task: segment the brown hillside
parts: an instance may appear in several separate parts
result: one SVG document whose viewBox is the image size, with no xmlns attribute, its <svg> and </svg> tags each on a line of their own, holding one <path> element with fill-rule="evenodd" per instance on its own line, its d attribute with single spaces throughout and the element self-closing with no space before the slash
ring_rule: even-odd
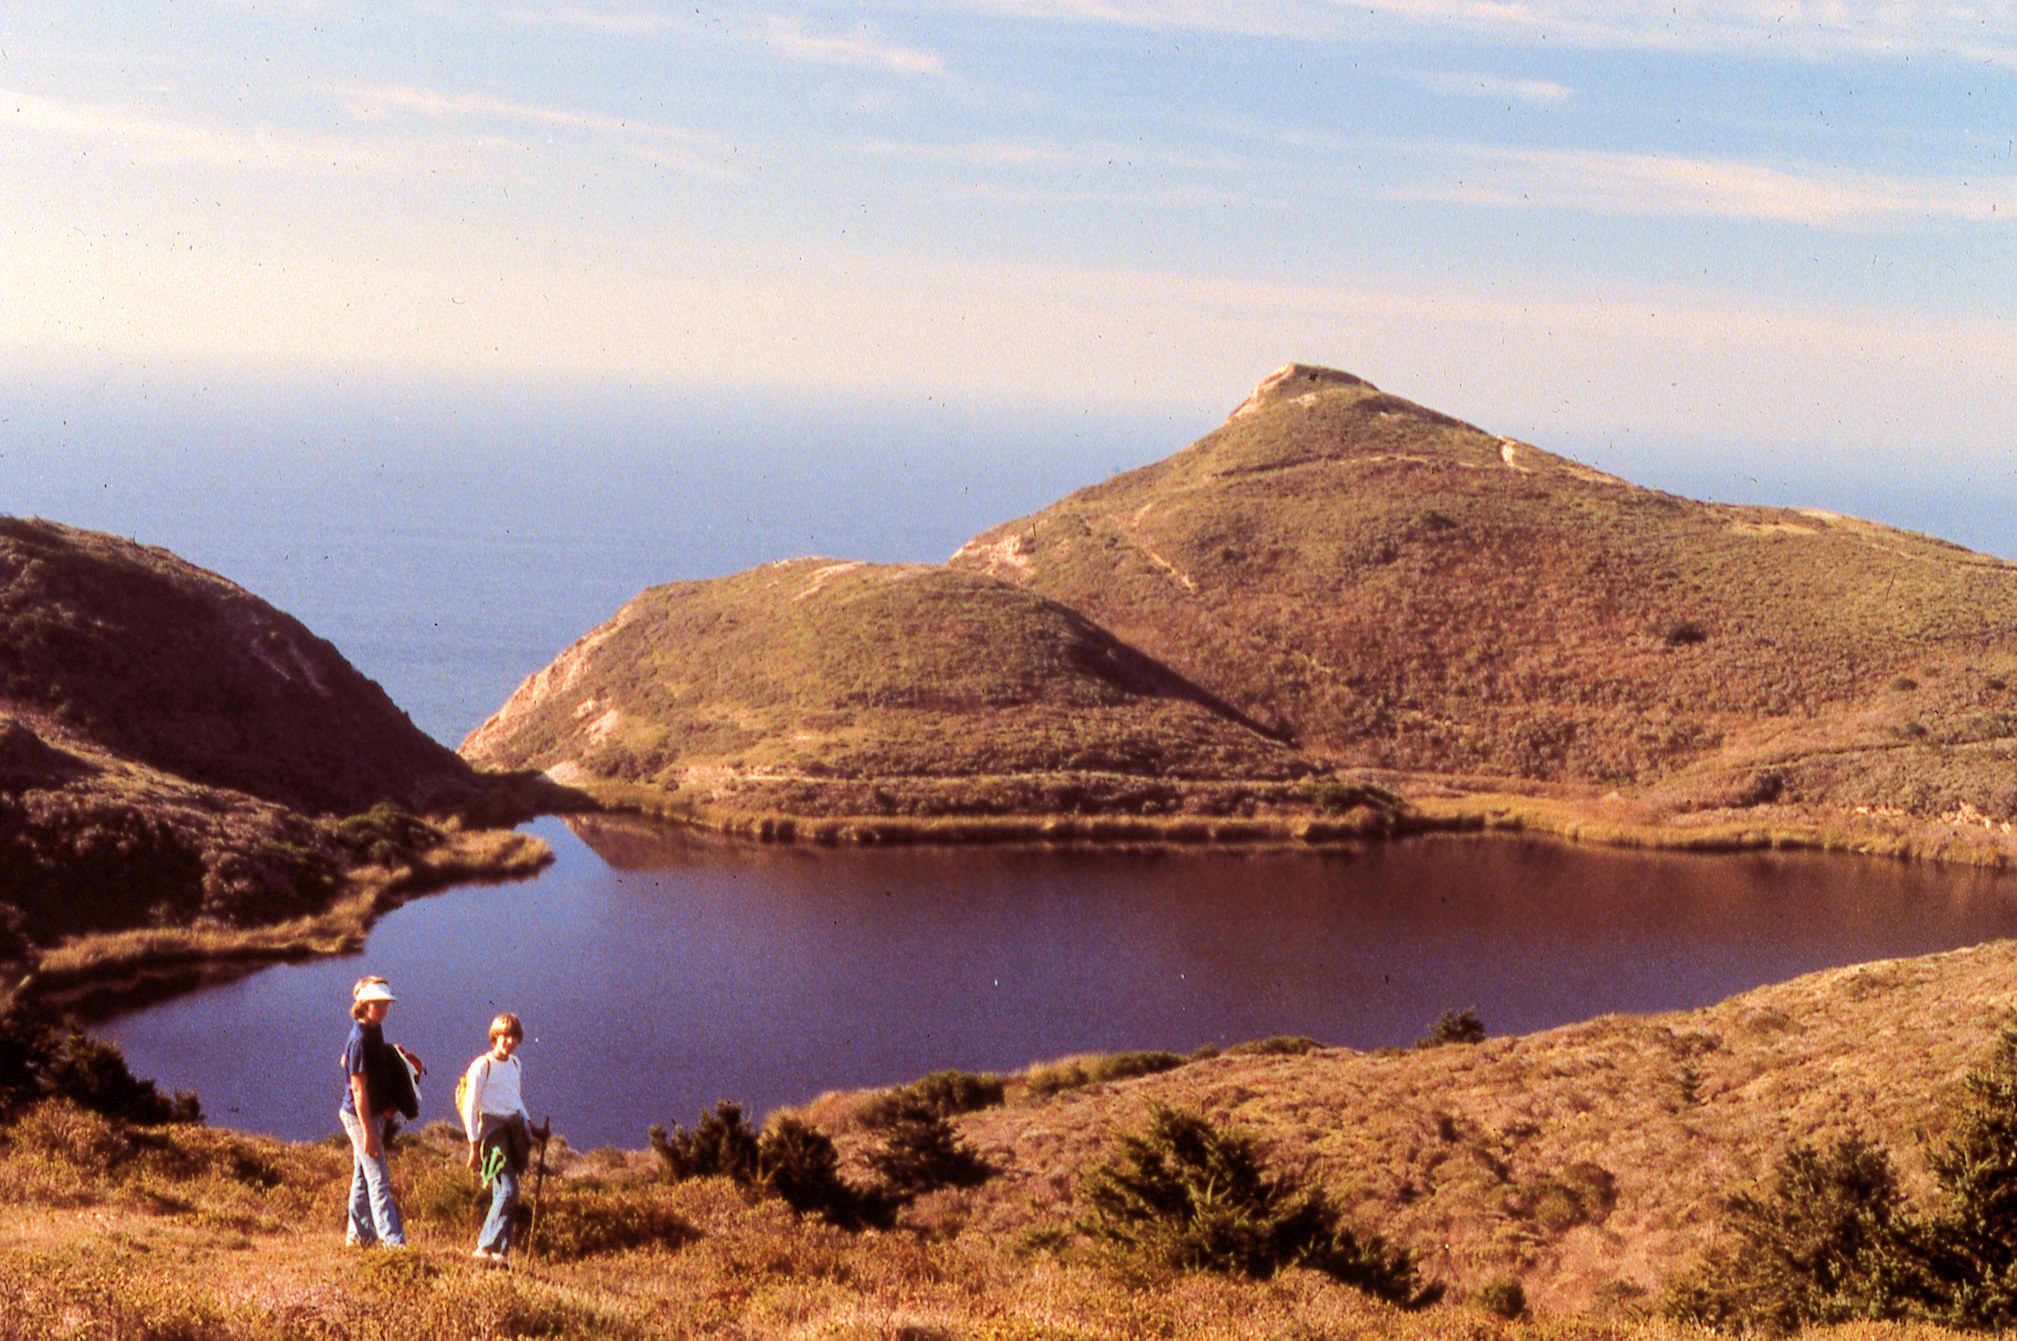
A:
<svg viewBox="0 0 2017 1341">
<path fill-rule="evenodd" d="M 201 928 L 209 935 L 322 915 L 351 895 L 351 876 L 369 866 L 381 891 L 412 877 L 413 862 L 466 845 L 438 822 L 508 809 L 504 788 L 419 731 L 376 685 L 296 621 L 229 582 L 157 548 L 48 522 L 0 518 L 0 965 L 28 960 L 65 937 L 138 928 Z M 537 854 L 510 843 L 492 850 L 520 866 Z"/>
<path fill-rule="evenodd" d="M 565 784 L 609 784 L 803 813 L 998 813 L 1103 809 L 1128 788 L 1231 779 L 1278 783 L 1309 771 L 1307 764 L 1223 704 L 1067 608 L 990 577 L 929 566 L 890 566 L 800 558 L 721 579 L 651 588 L 528 682 L 462 746 L 466 757 L 489 767 L 542 769 Z"/>
<path fill-rule="evenodd" d="M 479 785 L 466 763 L 418 730 L 379 687 L 298 622 L 230 582 L 157 548 L 48 522 L 0 518 L 0 707 L 45 714 L 67 729 L 123 757 L 181 777 L 309 811 L 350 813 L 386 800 L 414 810 L 441 808 L 469 800 Z"/>
<path fill-rule="evenodd" d="M 1999 822 L 2017 816 L 2017 785 L 2008 766 L 2017 719 L 2017 566 L 1925 537 L 1819 512 L 1703 504 L 1642 488 L 1393 397 L 1348 374 L 1293 365 L 1273 374 L 1220 428 L 1170 459 L 1114 478 L 974 539 L 950 561 L 1064 602 L 1317 756 L 1343 765 L 1644 790 L 1682 808 L 1794 804 L 1901 809 L 1926 816 L 1970 807 Z"/>
<path fill-rule="evenodd" d="M 972 1231 L 1011 1241 L 1073 1222 L 1080 1174 L 1106 1156 L 1116 1133 L 1141 1128 L 1153 1100 L 1256 1135 L 1274 1166 L 1300 1172 L 1353 1207 L 1353 1223 L 1404 1244 L 1461 1298 L 1497 1277 L 1518 1277 L 1541 1313 L 1636 1311 L 1656 1306 L 1668 1281 L 1695 1261 L 1723 1226 L 1723 1200 L 1766 1174 L 1790 1142 L 1822 1144 L 1856 1131 L 1891 1149 L 1911 1196 L 1931 1198 L 1927 1150 L 1951 1131 L 1965 1100 L 1963 1076 L 1983 1064 L 2011 1008 L 2017 945 L 1999 943 L 1928 957 L 1862 964 L 1756 990 L 1705 1009 L 1649 1016 L 1619 1016 L 1478 1044 L 1367 1053 L 1325 1047 L 1294 1056 L 1238 1048 L 1155 1075 L 1087 1086 L 1035 1101 L 1011 1084 L 1008 1104 L 962 1118 L 962 1134 L 1006 1173 L 976 1191 L 940 1193 L 936 1212 Z M 826 1096 L 807 1111 L 844 1129 L 863 1103 L 859 1096 Z"/>
</svg>

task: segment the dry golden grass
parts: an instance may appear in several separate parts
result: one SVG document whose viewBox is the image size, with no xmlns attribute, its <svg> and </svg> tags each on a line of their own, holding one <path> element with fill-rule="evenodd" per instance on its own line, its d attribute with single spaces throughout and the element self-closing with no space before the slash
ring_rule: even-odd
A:
<svg viewBox="0 0 2017 1341">
<path fill-rule="evenodd" d="M 193 1128 L 133 1132 L 63 1107 L 36 1109 L 0 1133 L 0 1335 L 801 1337 L 1116 1338 L 1637 1338 L 1689 1341 L 1701 1334 L 1658 1319 L 1659 1292 L 1715 1235 L 1721 1200 L 1767 1171 L 1787 1143 L 1859 1131 L 1890 1148 L 1915 1194 L 1930 1185 L 1922 1150 L 1952 1122 L 1963 1074 L 1980 1062 L 2013 1003 L 2017 944 L 1824 972 L 1689 1013 L 1600 1019 L 1527 1037 L 1410 1051 L 1225 1052 L 1155 1073 L 1037 1096 L 1032 1075 L 1010 1078 L 1004 1104 L 957 1118 L 962 1136 L 1005 1171 L 984 1186 L 931 1193 L 893 1231 L 852 1234 L 793 1218 L 776 1202 L 746 1205 L 723 1180 L 661 1185 L 649 1153 L 557 1151 L 545 1201 L 552 1244 L 591 1242 L 568 1223 L 603 1205 L 604 1248 L 507 1276 L 474 1271 L 465 1256 L 474 1209 L 455 1134 L 439 1127 L 400 1140 L 394 1168 L 417 1252 L 361 1254 L 339 1246 L 346 1152 Z M 1272 1167 L 1298 1171 L 1348 1207 L 1355 1225 L 1407 1246 L 1450 1291 L 1448 1302 L 1408 1315 L 1308 1271 L 1261 1282 L 1163 1272 L 1097 1250 L 1070 1233 L 1080 1176 L 1108 1153 L 1114 1133 L 1139 1127 L 1152 1099 L 1255 1134 Z M 859 1161 L 870 1095 L 826 1095 L 802 1109 Z M 1521 1281 L 1534 1316 L 1508 1322 L 1477 1302 L 1485 1284 L 1508 1277 Z M 1927 1328 L 1860 1326 L 1832 1330 L 1846 1341 L 1926 1341 Z M 657 1225 L 663 1241 L 612 1251 L 626 1226 Z"/>
</svg>

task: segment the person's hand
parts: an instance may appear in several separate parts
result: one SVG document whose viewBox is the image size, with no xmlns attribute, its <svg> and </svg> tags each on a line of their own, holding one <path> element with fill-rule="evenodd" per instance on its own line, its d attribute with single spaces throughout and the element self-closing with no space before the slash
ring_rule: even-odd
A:
<svg viewBox="0 0 2017 1341">
<path fill-rule="evenodd" d="M 479 1143 L 475 1141 L 468 1141 L 467 1166 L 473 1171 L 478 1170 L 480 1165 L 480 1150 Z"/>
<path fill-rule="evenodd" d="M 365 1129 L 364 1153 L 367 1158 L 374 1159 L 382 1158 L 383 1148 L 380 1136 L 375 1123 Z"/>
</svg>

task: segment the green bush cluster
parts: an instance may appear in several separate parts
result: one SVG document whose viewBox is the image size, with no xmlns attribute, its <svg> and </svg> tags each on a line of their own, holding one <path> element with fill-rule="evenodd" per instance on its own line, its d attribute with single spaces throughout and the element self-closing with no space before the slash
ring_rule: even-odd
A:
<svg viewBox="0 0 2017 1341">
<path fill-rule="evenodd" d="M 1957 1329 L 2007 1331 L 2017 1326 L 2017 1025 L 2003 1030 L 1987 1062 L 1967 1078 L 1968 1101 L 1958 1132 L 1928 1155 L 1939 1195 L 1932 1207 L 1915 1208 L 1907 1201 L 1889 1153 L 1855 1133 L 1822 1147 L 1796 1143 L 1784 1152 L 1764 1189 L 1728 1198 L 1726 1236 L 1697 1267 L 1672 1285 L 1665 1306 L 1670 1316 L 1722 1329 L 1787 1333 L 1808 1325 L 1864 1319 L 1925 1321 Z"/>
<path fill-rule="evenodd" d="M 932 1072 L 909 1084 L 885 1091 L 875 1096 L 863 1109 L 862 1120 L 871 1127 L 885 1126 L 919 1108 L 939 1117 L 950 1117 L 999 1105 L 1005 1100 L 1005 1081 L 1001 1076 L 945 1070 Z"/>
<path fill-rule="evenodd" d="M 1165 1051 L 1153 1050 L 1107 1054 L 1086 1058 L 1075 1058 L 1034 1068 L 1025 1077 L 1025 1091 L 1031 1098 L 1042 1098 L 1070 1089 L 1169 1071 L 1184 1064 L 1184 1058 Z"/>
<path fill-rule="evenodd" d="M 749 1200 L 780 1198 L 800 1216 L 814 1216 L 842 1229 L 887 1227 L 912 1200 L 943 1187 L 975 1185 L 993 1174 L 994 1168 L 959 1140 L 947 1117 L 920 1100 L 883 1118 L 883 1142 L 866 1157 L 874 1179 L 866 1184 L 853 1183 L 841 1173 L 839 1151 L 828 1134 L 792 1114 L 774 1117 L 759 1134 L 747 1125 L 739 1105 L 722 1102 L 691 1131 L 654 1125 L 649 1132 L 650 1145 L 673 1180 L 715 1176 L 728 1177 Z"/>
<path fill-rule="evenodd" d="M 202 1122 L 201 1106 L 194 1093 L 178 1092 L 172 1097 L 161 1095 L 152 1080 L 135 1077 L 117 1046 L 74 1027 L 62 1028 L 19 1008 L 0 1015 L 0 1119 L 23 1105 L 47 1098 L 66 1099 L 81 1107 L 117 1120 L 142 1125 Z"/>
<path fill-rule="evenodd" d="M 1076 1226 L 1084 1234 L 1170 1269 L 1213 1271 L 1265 1279 L 1288 1267 L 1309 1267 L 1401 1307 L 1423 1307 L 1441 1296 L 1441 1287 L 1423 1282 L 1411 1255 L 1373 1235 L 1362 1239 L 1345 1225 L 1338 1209 L 1321 1190 L 1263 1169 L 1252 1137 L 1218 1129 L 1202 1116 L 1152 1103 L 1146 1129 L 1120 1135 L 1114 1155 L 1084 1175 L 1079 1194 L 1085 1209 Z"/>
<path fill-rule="evenodd" d="M 1473 1045 L 1483 1042 L 1488 1035 L 1486 1027 L 1477 1014 L 1476 1006 L 1468 1006 L 1460 1010 L 1445 1010 L 1431 1027 L 1430 1032 L 1415 1044 L 1415 1048 L 1422 1049 L 1452 1045 Z"/>
</svg>

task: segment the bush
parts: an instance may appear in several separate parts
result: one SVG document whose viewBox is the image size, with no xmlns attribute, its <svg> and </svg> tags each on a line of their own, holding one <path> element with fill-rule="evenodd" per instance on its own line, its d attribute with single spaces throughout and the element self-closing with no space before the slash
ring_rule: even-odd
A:
<svg viewBox="0 0 2017 1341">
<path fill-rule="evenodd" d="M 1478 1017 L 1475 1006 L 1468 1006 L 1460 1011 L 1446 1009 L 1432 1027 L 1429 1034 L 1417 1042 L 1415 1046 L 1420 1049 L 1449 1045 L 1472 1045 L 1480 1043 L 1487 1037 L 1486 1027 Z"/>
<path fill-rule="evenodd" d="M 63 1098 L 107 1117 L 143 1125 L 202 1122 L 201 1105 L 194 1094 L 179 1091 L 172 1099 L 162 1096 L 152 1081 L 133 1076 L 118 1046 L 74 1028 L 64 1032 L 22 1009 L 0 1014 L 0 1116 L 19 1105 L 47 1097 Z"/>
<path fill-rule="evenodd" d="M 524 1240 L 542 1261 L 572 1261 L 603 1254 L 648 1249 L 676 1249 L 699 1238 L 701 1233 L 671 1202 L 664 1186 L 617 1189 L 590 1184 L 575 1187 L 555 1182 L 545 1188 L 534 1237 Z"/>
<path fill-rule="evenodd" d="M 1824 1152 L 1796 1144 L 1782 1157 L 1767 1195 L 1731 1197 L 1729 1238 L 1668 1293 L 1669 1315 L 1720 1327 L 1788 1331 L 1806 1324 L 1862 1319 L 1922 1318 L 1951 1328 L 2002 1331 L 2017 1326 L 2017 1025 L 2003 1029 L 1985 1065 L 1967 1076 L 1968 1101 L 1956 1134 L 1928 1156 L 1942 1199 L 1932 1212 L 1914 1216 L 1906 1209 L 1887 1153 L 1852 1135 Z"/>
<path fill-rule="evenodd" d="M 949 1119 L 921 1100 L 886 1120 L 884 1145 L 867 1158 L 886 1196 L 904 1204 L 941 1188 L 977 1186 L 993 1175 L 995 1169 L 973 1149 L 960 1141 Z"/>
<path fill-rule="evenodd" d="M 1088 1236 L 1138 1253 L 1162 1266 L 1179 1270 L 1208 1270 L 1265 1279 L 1290 1266 L 1309 1267 L 1402 1307 L 1421 1307 L 1441 1295 L 1440 1287 L 1424 1286 L 1409 1254 L 1374 1237 L 1362 1241 L 1343 1225 L 1338 1211 L 1320 1191 L 1263 1171 L 1251 1137 L 1217 1130 L 1203 1117 L 1152 1103 L 1147 1130 L 1119 1136 L 1117 1153 L 1082 1179 L 1081 1196 L 1087 1208 L 1077 1227 Z"/>
<path fill-rule="evenodd" d="M 1509 1320 L 1518 1320 L 1526 1315 L 1528 1307 L 1523 1285 L 1516 1277 L 1505 1276 L 1488 1281 L 1479 1291 L 1478 1302 L 1485 1309 Z"/>
<path fill-rule="evenodd" d="M 664 1127 L 653 1126 L 647 1135 L 652 1149 L 664 1161 L 669 1176 L 675 1181 L 712 1176 L 726 1176 L 745 1188 L 754 1181 L 757 1163 L 758 1136 L 744 1121 L 740 1105 L 723 1101 L 691 1131 L 684 1131 L 675 1122 L 669 1135 Z"/>
<path fill-rule="evenodd" d="M 1968 1106 L 1960 1130 L 1928 1159 L 1948 1204 L 1927 1224 L 1935 1270 L 1950 1283 L 1943 1320 L 1954 1326 L 2006 1330 L 2017 1324 L 2017 1025 L 2003 1029 L 1986 1064 L 1967 1077 Z"/>
<path fill-rule="evenodd" d="M 1032 1097 L 1046 1097 L 1070 1089 L 1168 1071 L 1184 1064 L 1185 1059 L 1172 1053 L 1160 1051 L 1136 1051 L 1073 1059 L 1036 1068 L 1028 1073 L 1025 1082 L 1026 1092 Z"/>
<path fill-rule="evenodd" d="M 1308 1037 L 1279 1035 L 1235 1044 L 1225 1049 L 1225 1055 L 1233 1056 L 1248 1055 L 1267 1055 L 1296 1056 L 1320 1049 L 1323 1045 Z"/>
<path fill-rule="evenodd" d="M 879 1094 L 865 1106 L 862 1117 L 865 1124 L 872 1127 L 885 1126 L 921 1108 L 937 1116 L 948 1117 L 1002 1104 L 1005 1092 L 1005 1083 L 1001 1076 L 937 1070 L 909 1084 Z"/>
</svg>

